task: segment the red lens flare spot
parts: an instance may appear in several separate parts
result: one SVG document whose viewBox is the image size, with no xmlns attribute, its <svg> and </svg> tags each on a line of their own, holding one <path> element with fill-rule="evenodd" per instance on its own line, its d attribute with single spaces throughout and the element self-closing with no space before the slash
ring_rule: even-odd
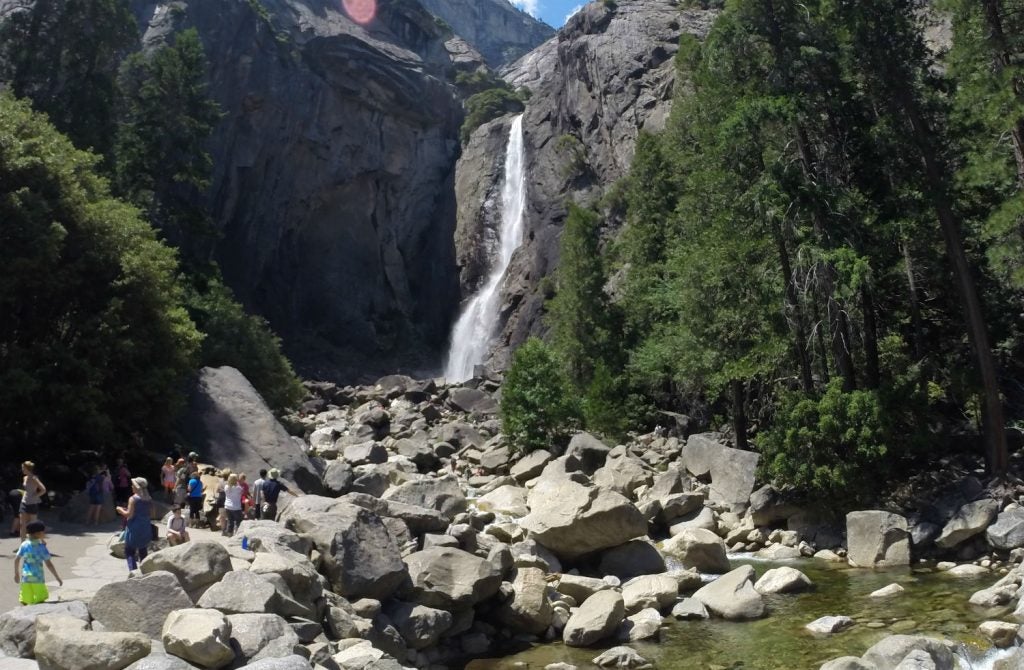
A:
<svg viewBox="0 0 1024 670">
<path fill-rule="evenodd" d="M 377 4 L 376 0 L 342 0 L 343 7 L 348 16 L 354 21 L 362 25 L 366 25 L 374 19 L 377 9 Z"/>
</svg>

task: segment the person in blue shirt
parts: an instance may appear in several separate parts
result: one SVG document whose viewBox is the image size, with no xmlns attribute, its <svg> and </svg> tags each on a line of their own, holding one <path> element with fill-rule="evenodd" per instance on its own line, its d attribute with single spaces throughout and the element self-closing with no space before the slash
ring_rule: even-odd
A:
<svg viewBox="0 0 1024 670">
<path fill-rule="evenodd" d="M 45 526 L 42 521 L 30 521 L 25 527 L 27 538 L 19 547 L 14 565 L 14 582 L 20 584 L 19 600 L 23 606 L 45 602 L 49 596 L 45 581 L 44 564 L 62 586 L 63 582 L 52 563 L 50 554 L 44 542 Z"/>
<path fill-rule="evenodd" d="M 129 499 L 127 507 L 117 507 L 118 514 L 124 516 L 126 521 L 124 539 L 127 564 L 130 571 L 135 570 L 148 553 L 148 546 L 153 537 L 151 522 L 152 501 L 148 489 L 148 482 L 143 476 L 131 479 L 133 494 Z"/>
<path fill-rule="evenodd" d="M 189 526 L 196 528 L 201 526 L 201 516 L 204 499 L 204 491 L 199 472 L 197 471 L 192 473 L 187 489 L 188 494 L 187 498 L 189 506 Z"/>
</svg>

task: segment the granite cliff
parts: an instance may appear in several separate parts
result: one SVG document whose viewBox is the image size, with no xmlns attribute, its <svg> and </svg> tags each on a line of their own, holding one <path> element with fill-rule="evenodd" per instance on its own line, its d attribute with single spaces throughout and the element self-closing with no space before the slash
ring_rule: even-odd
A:
<svg viewBox="0 0 1024 670">
<path fill-rule="evenodd" d="M 506 0 L 419 0 L 425 8 L 448 24 L 454 32 L 477 49 L 483 56 L 490 67 L 495 68 L 508 64 L 527 53 L 554 34 L 553 29 L 512 5 Z"/>
</svg>

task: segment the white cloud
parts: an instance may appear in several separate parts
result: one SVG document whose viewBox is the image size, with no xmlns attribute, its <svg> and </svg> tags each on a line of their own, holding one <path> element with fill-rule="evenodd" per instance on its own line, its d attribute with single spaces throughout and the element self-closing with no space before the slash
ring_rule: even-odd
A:
<svg viewBox="0 0 1024 670">
<path fill-rule="evenodd" d="M 582 10 L 583 6 L 582 4 L 578 4 L 565 16 L 565 22 L 568 22 L 569 19 L 577 13 Z"/>
<path fill-rule="evenodd" d="M 538 17 L 539 5 L 540 0 L 511 0 L 512 3 L 527 13 L 534 17 Z"/>
</svg>

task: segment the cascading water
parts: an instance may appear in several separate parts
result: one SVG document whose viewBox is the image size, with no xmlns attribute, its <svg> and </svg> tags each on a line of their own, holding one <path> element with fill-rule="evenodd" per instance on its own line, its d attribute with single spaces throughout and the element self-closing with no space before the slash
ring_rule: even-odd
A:
<svg viewBox="0 0 1024 670">
<path fill-rule="evenodd" d="M 502 192 L 501 228 L 499 234 L 499 255 L 493 259 L 490 273 L 485 284 L 468 302 L 453 329 L 446 367 L 445 376 L 449 382 L 462 382 L 472 377 L 474 366 L 482 362 L 488 351 L 494 336 L 500 303 L 500 288 L 507 268 L 522 239 L 526 193 L 524 145 L 521 114 L 512 121 L 507 144 Z"/>
</svg>

